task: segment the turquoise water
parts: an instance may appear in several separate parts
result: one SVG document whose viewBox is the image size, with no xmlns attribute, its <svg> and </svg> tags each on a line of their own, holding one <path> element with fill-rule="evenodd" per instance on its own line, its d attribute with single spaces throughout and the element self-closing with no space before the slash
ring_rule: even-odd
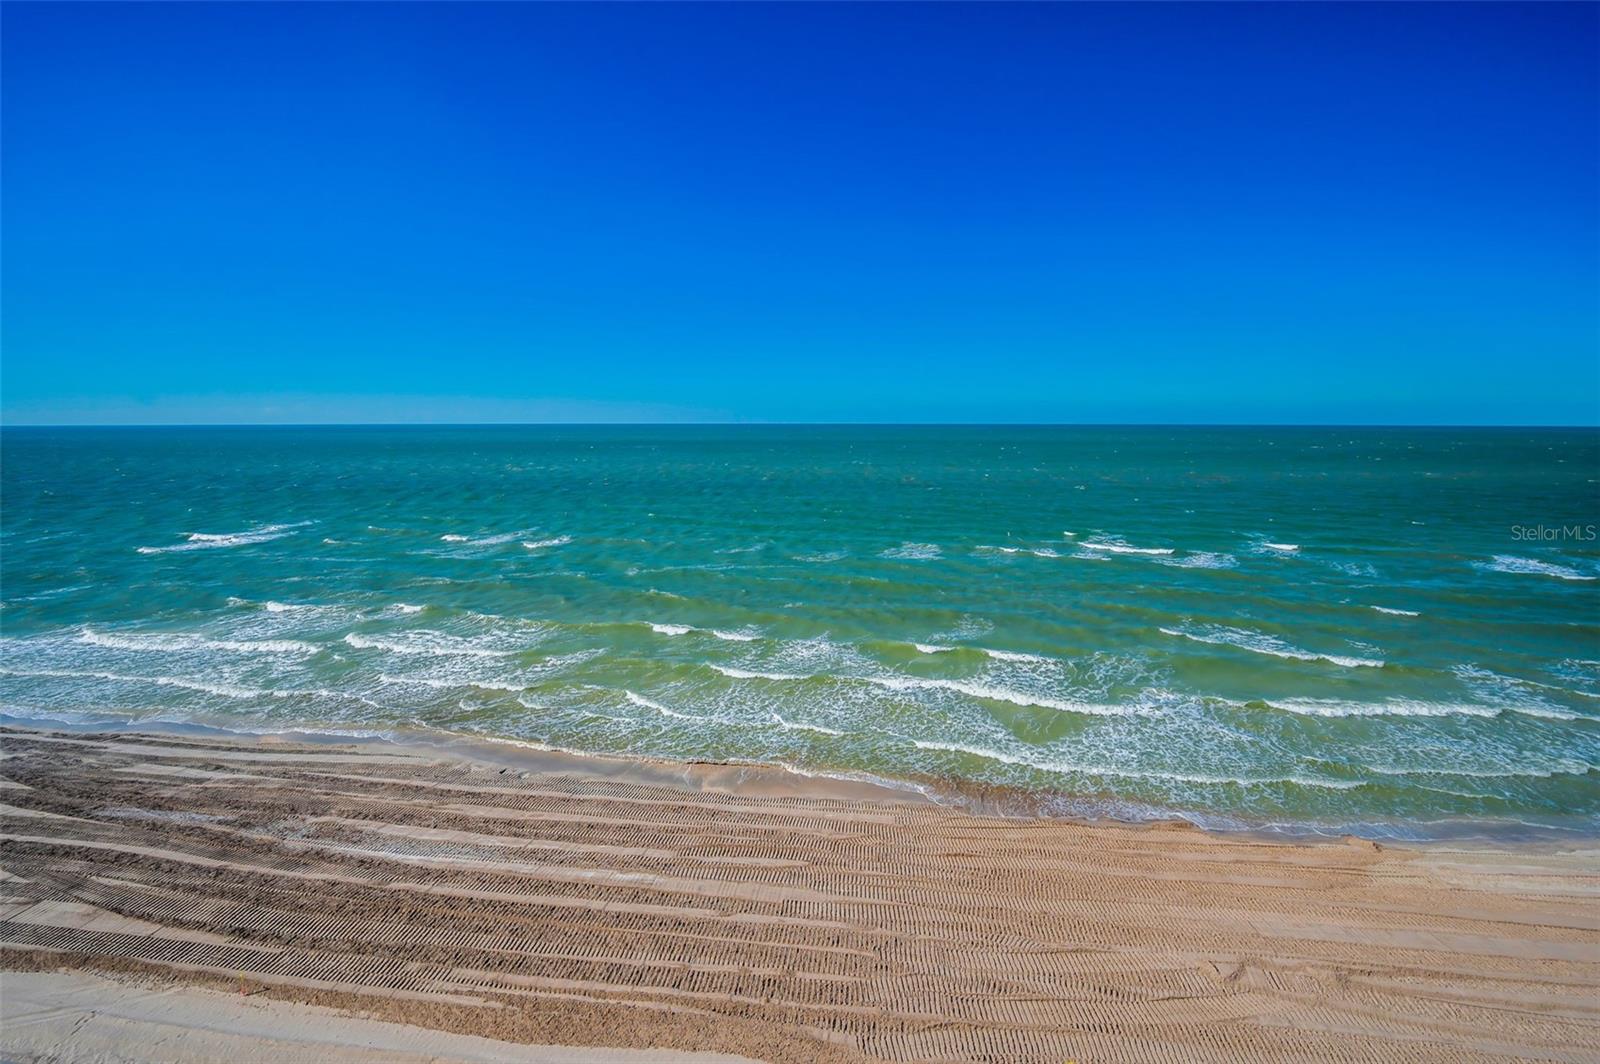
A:
<svg viewBox="0 0 1600 1064">
<path fill-rule="evenodd" d="M 184 720 L 241 729 L 430 730 L 533 742 L 579 751 L 782 763 L 806 772 L 870 775 L 1051 812 L 1138 817 L 1179 810 L 1205 823 L 1441 835 L 1464 830 L 1593 831 L 1600 808 L 1600 541 L 1600 433 L 1586 430 L 1077 428 L 448 428 L 4 430 L 0 708 L 13 717 L 103 721 Z"/>
</svg>

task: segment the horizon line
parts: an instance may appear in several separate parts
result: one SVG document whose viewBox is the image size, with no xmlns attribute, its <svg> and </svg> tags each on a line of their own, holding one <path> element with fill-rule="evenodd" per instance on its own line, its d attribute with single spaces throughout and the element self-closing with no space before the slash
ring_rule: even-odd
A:
<svg viewBox="0 0 1600 1064">
<path fill-rule="evenodd" d="M 135 423 L 121 422 L 87 423 L 47 422 L 12 424 L 0 420 L 0 431 L 28 429 L 247 429 L 368 428 L 681 428 L 717 427 L 762 428 L 1226 428 L 1339 428 L 1450 429 L 1539 429 L 1600 430 L 1600 423 L 1468 422 L 1353 422 L 1191 421 L 1175 422 L 1141 421 L 1016 422 L 960 421 L 527 421 L 446 422 L 418 421 L 394 422 L 372 421 L 330 422 L 167 422 Z"/>
</svg>

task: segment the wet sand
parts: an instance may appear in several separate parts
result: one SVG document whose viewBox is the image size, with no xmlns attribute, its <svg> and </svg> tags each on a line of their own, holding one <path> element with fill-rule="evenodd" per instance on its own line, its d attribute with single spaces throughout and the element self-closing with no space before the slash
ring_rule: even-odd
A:
<svg viewBox="0 0 1600 1064">
<path fill-rule="evenodd" d="M 976 816 L 863 783 L 817 782 L 724 767 L 609 764 L 531 752 L 519 761 L 389 745 L 276 742 L 194 736 L 60 733 L 13 729 L 1 736 L 0 1056 L 39 1059 L 59 1031 L 64 1059 L 167 1059 L 151 1048 L 175 1037 L 230 1039 L 227 1057 L 293 1059 L 272 1037 L 362 1049 L 351 1023 L 410 1024 L 437 1059 L 497 1059 L 465 1041 L 713 1052 L 764 1060 L 1347 1061 L 1600 1060 L 1600 853 L 1591 848 L 1378 847 L 1359 841 L 1306 844 L 1159 826 L 1141 828 Z M 146 1002 L 179 986 L 193 1007 L 84 1017 L 86 996 Z M 251 1012 L 191 1030 L 218 997 L 281 1013 L 266 1034 Z"/>
</svg>

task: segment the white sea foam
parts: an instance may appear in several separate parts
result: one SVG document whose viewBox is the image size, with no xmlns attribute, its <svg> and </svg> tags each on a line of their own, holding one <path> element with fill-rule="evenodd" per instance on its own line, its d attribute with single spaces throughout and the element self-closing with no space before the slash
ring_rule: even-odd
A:
<svg viewBox="0 0 1600 1064">
<path fill-rule="evenodd" d="M 1373 605 L 1370 608 L 1378 612 L 1391 615 L 1416 617 L 1420 615 L 1418 611 L 1414 611 Z"/>
<path fill-rule="evenodd" d="M 1582 715 L 1552 703 L 1528 687 L 1536 687 L 1559 690 L 1551 685 L 1501 675 L 1470 662 L 1453 667 L 1451 671 L 1465 683 L 1483 696 L 1502 703 L 1505 708 L 1525 715 L 1552 720 L 1578 720 Z"/>
<path fill-rule="evenodd" d="M 535 550 L 565 545 L 572 542 L 572 537 L 568 535 L 555 536 L 557 537 L 534 541 L 523 541 L 522 546 L 531 550 Z"/>
<path fill-rule="evenodd" d="M 776 681 L 791 681 L 807 679 L 808 677 L 802 674 L 767 672 L 747 670 L 712 663 L 708 666 L 715 671 L 730 678 L 741 679 L 760 679 Z"/>
<path fill-rule="evenodd" d="M 453 690 L 465 687 L 469 687 L 515 694 L 528 690 L 527 685 L 494 678 L 466 677 L 447 677 L 424 675 L 398 675 L 383 673 L 378 678 L 381 683 L 400 685 L 417 685 L 439 690 Z"/>
<path fill-rule="evenodd" d="M 1239 777 L 1203 774 L 1194 774 L 1083 764 L 1025 757 L 994 749 L 963 744 L 932 741 L 912 740 L 918 749 L 960 753 L 998 762 L 1047 771 L 1105 777 L 1115 777 L 1214 785 L 1257 786 L 1290 783 L 1303 786 L 1343 790 L 1362 786 L 1361 781 L 1293 776 L 1273 777 Z"/>
<path fill-rule="evenodd" d="M 490 546 L 503 545 L 521 539 L 530 534 L 529 530 L 518 530 L 520 531 L 482 536 L 468 536 L 454 533 L 441 535 L 440 541 L 455 544 L 466 544 L 472 546 Z"/>
<path fill-rule="evenodd" d="M 1177 557 L 1159 559 L 1162 564 L 1185 568 L 1221 569 L 1234 568 L 1237 564 L 1237 559 L 1232 554 L 1200 551 L 1193 551 Z"/>
<path fill-rule="evenodd" d="M 376 650 L 403 655 L 445 657 L 465 656 L 472 657 L 502 657 L 514 652 L 508 650 L 489 648 L 472 641 L 433 631 L 407 631 L 380 637 L 348 632 L 343 641 L 352 648 Z"/>
<path fill-rule="evenodd" d="M 1532 778 L 1547 779 L 1559 775 L 1583 775 L 1596 770 L 1595 766 L 1583 762 L 1563 760 L 1554 765 L 1541 768 L 1508 766 L 1491 769 L 1470 769 L 1455 767 L 1446 768 L 1426 767 L 1364 766 L 1365 770 L 1381 775 L 1396 776 L 1455 776 L 1484 779 L 1519 778 Z"/>
<path fill-rule="evenodd" d="M 842 736 L 844 732 L 818 725 L 787 721 L 780 714 L 772 713 L 772 720 L 785 730 L 796 730 L 809 731 L 832 736 Z"/>
<path fill-rule="evenodd" d="M 954 651 L 956 648 L 948 646 L 936 645 L 920 643 L 912 643 L 915 649 L 924 654 L 934 654 Z"/>
<path fill-rule="evenodd" d="M 911 560 L 929 560 L 938 558 L 942 550 L 937 544 L 907 542 L 902 543 L 899 547 L 891 548 L 882 551 L 879 556 L 888 559 Z"/>
<path fill-rule="evenodd" d="M 744 630 L 703 629 L 687 625 L 652 622 L 645 622 L 655 633 L 672 636 L 679 636 L 697 632 L 707 634 L 721 640 L 737 642 L 750 642 L 759 638 L 759 634 Z"/>
<path fill-rule="evenodd" d="M 1500 707 L 1471 703 L 1442 703 L 1405 699 L 1391 699 L 1369 702 L 1362 702 L 1331 699 L 1300 698 L 1263 700 L 1272 708 L 1302 715 L 1325 717 L 1405 716 L 1410 717 L 1433 717 L 1456 716 L 1496 717 L 1501 713 Z"/>
<path fill-rule="evenodd" d="M 980 648 L 984 654 L 992 659 L 1011 662 L 1050 663 L 1055 660 L 1045 656 L 1020 652 L 1000 650 L 989 648 Z"/>
<path fill-rule="evenodd" d="M 422 605 L 403 603 L 395 603 L 392 608 L 403 614 L 414 614 L 423 611 L 426 607 Z"/>
<path fill-rule="evenodd" d="M 1064 700 L 996 686 L 948 679 L 909 677 L 880 677 L 866 676 L 857 679 L 893 690 L 944 690 L 983 700 L 1004 702 L 1025 707 L 1045 708 L 1061 712 L 1091 715 L 1120 716 L 1151 713 L 1151 708 L 1128 704 L 1103 704 Z"/>
<path fill-rule="evenodd" d="M 1175 629 L 1163 627 L 1158 630 L 1164 634 L 1209 644 L 1222 645 L 1287 659 L 1311 661 L 1321 660 L 1345 667 L 1383 667 L 1384 660 L 1314 652 L 1297 648 L 1269 635 L 1221 625 L 1208 625 L 1196 630 Z"/>
<path fill-rule="evenodd" d="M 1589 575 L 1567 566 L 1531 559 L 1507 555 L 1495 555 L 1491 562 L 1473 562 L 1474 567 L 1484 571 L 1551 576 L 1570 581 L 1591 581 L 1597 578 L 1593 575 Z"/>
<path fill-rule="evenodd" d="M 41 669 L 27 670 L 0 668 L 0 674 L 18 677 L 34 677 L 80 679 L 94 679 L 118 682 L 151 684 L 177 688 L 238 699 L 262 697 L 273 693 L 268 691 L 234 684 L 214 683 L 182 677 L 123 674 L 105 671 Z"/>
<path fill-rule="evenodd" d="M 208 533 L 188 533 L 184 543 L 157 547 L 141 546 L 136 548 L 137 553 L 152 554 L 223 548 L 262 543 L 296 534 L 296 530 L 312 523 L 306 521 L 283 524 L 262 525 L 243 532 L 218 534 Z"/>
<path fill-rule="evenodd" d="M 282 613 L 314 609 L 315 606 L 300 604 L 292 604 L 273 601 L 268 601 L 263 604 L 263 608 L 270 613 Z"/>
<path fill-rule="evenodd" d="M 1079 545 L 1092 550 L 1122 554 L 1134 554 L 1158 556 L 1170 555 L 1174 553 L 1174 548 L 1159 548 L 1137 547 L 1115 539 L 1084 541 Z"/>
<path fill-rule="evenodd" d="M 630 690 L 624 690 L 625 697 L 633 705 L 653 710 L 669 717 L 688 720 L 706 720 L 711 719 L 707 717 L 679 712 L 634 692 Z"/>
<path fill-rule="evenodd" d="M 200 651 L 220 651 L 247 654 L 282 654 L 309 655 L 317 653 L 320 648 L 314 644 L 297 640 L 242 640 L 214 639 L 187 633 L 104 633 L 84 628 L 79 637 L 80 642 L 105 648 L 141 652 L 178 653 Z"/>
<path fill-rule="evenodd" d="M 795 555 L 793 560 L 809 563 L 827 563 L 841 560 L 847 556 L 847 552 L 843 550 L 835 550 L 802 555 Z"/>
</svg>

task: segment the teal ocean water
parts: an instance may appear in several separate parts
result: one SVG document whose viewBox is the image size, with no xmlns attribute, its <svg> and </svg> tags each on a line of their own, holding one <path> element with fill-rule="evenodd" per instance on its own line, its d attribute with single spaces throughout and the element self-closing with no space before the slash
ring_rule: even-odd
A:
<svg viewBox="0 0 1600 1064">
<path fill-rule="evenodd" d="M 237 729 L 460 733 L 596 753 L 779 763 L 809 773 L 870 776 L 1032 811 L 1139 818 L 1180 812 L 1208 825 L 1427 836 L 1483 832 L 1593 832 L 1600 818 L 1600 439 L 1594 430 L 1245 428 L 463 427 L 459 428 L 4 430 L 0 564 L 0 708 L 13 719 L 185 721 Z"/>
</svg>

